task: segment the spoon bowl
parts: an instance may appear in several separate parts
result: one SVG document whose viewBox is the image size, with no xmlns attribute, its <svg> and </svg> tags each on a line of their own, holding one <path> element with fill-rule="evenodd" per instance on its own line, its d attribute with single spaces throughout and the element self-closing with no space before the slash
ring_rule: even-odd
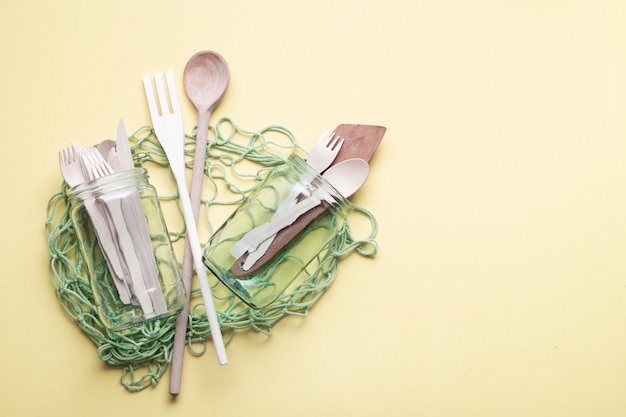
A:
<svg viewBox="0 0 626 417">
<path fill-rule="evenodd" d="M 230 73 L 228 65 L 221 55 L 213 51 L 202 51 L 191 57 L 184 70 L 183 80 L 186 93 L 193 104 L 200 111 L 212 111 L 219 103 L 225 94 L 230 80 Z"/>
<path fill-rule="evenodd" d="M 365 160 L 358 158 L 352 158 L 343 161 L 330 167 L 322 176 L 326 180 L 332 184 L 334 188 L 347 198 L 356 192 L 366 180 L 369 174 L 369 165 Z"/>
</svg>

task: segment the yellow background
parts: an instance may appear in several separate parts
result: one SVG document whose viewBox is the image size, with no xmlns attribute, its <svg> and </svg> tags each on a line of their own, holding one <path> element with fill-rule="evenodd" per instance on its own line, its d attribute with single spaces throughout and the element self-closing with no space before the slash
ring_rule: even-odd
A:
<svg viewBox="0 0 626 417">
<path fill-rule="evenodd" d="M 166 416 L 622 416 L 626 411 L 626 2 L 597 0 L 477 1 L 342 0 L 68 1 L 3 0 L 0 5 L 0 119 L 3 191 L 0 201 L 0 278 L 0 413 L 4 416 Z M 141 81 L 143 75 L 171 68 L 176 75 L 188 132 L 195 124 L 195 111 L 182 93 L 182 69 L 192 54 L 208 48 L 224 55 L 233 76 L 227 94 L 210 121 L 226 115 L 250 131 L 275 123 L 289 128 L 306 149 L 323 131 L 340 123 L 382 124 L 389 129 L 372 163 L 370 179 L 353 200 L 371 210 L 379 221 L 379 254 L 371 260 L 353 254 L 340 263 L 339 278 L 305 318 L 288 318 L 278 323 L 271 338 L 251 332 L 238 333 L 228 347 L 230 365 L 220 368 L 211 349 L 201 357 L 186 356 L 181 396 L 174 402 L 168 397 L 168 374 L 157 386 L 132 395 L 119 384 L 119 371 L 102 365 L 93 345 L 61 310 L 49 280 L 44 225 L 47 200 L 61 187 L 56 152 L 73 140 L 87 145 L 115 135 L 116 122 L 123 116 L 130 131 L 150 122 Z"/>
</svg>

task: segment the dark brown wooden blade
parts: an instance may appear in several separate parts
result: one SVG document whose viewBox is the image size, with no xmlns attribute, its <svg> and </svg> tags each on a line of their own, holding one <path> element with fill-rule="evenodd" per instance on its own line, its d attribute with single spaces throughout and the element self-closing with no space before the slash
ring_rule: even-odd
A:
<svg viewBox="0 0 626 417">
<path fill-rule="evenodd" d="M 369 125 L 353 124 L 341 124 L 333 131 L 339 136 L 345 138 L 344 144 L 332 164 L 333 166 L 342 161 L 353 158 L 360 158 L 369 161 L 372 157 L 380 144 L 386 131 L 386 127 Z"/>
</svg>

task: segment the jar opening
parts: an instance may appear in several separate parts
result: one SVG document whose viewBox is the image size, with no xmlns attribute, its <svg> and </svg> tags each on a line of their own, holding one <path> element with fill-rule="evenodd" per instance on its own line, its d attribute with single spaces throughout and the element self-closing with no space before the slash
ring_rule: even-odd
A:
<svg viewBox="0 0 626 417">
<path fill-rule="evenodd" d="M 68 198 L 72 201 L 81 201 L 88 197 L 96 196 L 106 192 L 111 192 L 131 187 L 136 187 L 147 183 L 147 170 L 144 168 L 135 168 L 135 169 L 117 172 L 94 180 L 85 182 L 70 188 L 67 192 Z"/>
</svg>

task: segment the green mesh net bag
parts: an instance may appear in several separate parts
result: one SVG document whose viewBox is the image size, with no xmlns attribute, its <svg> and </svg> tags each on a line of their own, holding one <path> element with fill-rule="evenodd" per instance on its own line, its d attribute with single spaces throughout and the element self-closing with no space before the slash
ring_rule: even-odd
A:
<svg viewBox="0 0 626 417">
<path fill-rule="evenodd" d="M 112 331 L 103 326 L 99 320 L 92 290 L 70 217 L 67 195 L 67 185 L 63 181 L 60 189 L 49 201 L 45 226 L 50 259 L 49 274 L 60 304 L 65 311 L 96 346 L 98 357 L 109 366 L 121 369 L 120 383 L 130 391 L 139 391 L 157 383 L 166 371 L 171 359 L 176 317 L 153 321 L 122 331 Z M 221 118 L 210 132 L 205 165 L 200 216 L 198 224 L 201 241 L 206 241 L 252 190 L 275 166 L 285 163 L 290 153 L 307 156 L 291 132 L 281 126 L 269 126 L 258 131 L 247 131 L 240 128 L 229 118 Z M 353 252 L 372 258 L 377 252 L 376 234 L 377 226 L 374 216 L 362 207 L 355 205 L 355 209 L 334 239 L 322 250 L 289 290 L 271 304 L 261 309 L 252 309 L 236 297 L 213 276 L 209 274 L 216 307 L 225 343 L 229 342 L 237 331 L 250 330 L 270 335 L 274 324 L 283 317 L 290 315 L 307 316 L 310 307 L 320 298 L 337 276 L 338 262 L 345 256 Z M 176 185 L 168 167 L 167 159 L 151 127 L 146 126 L 137 130 L 130 138 L 135 165 L 145 168 L 150 176 L 150 182 L 157 190 L 168 228 L 178 259 L 182 259 L 185 232 L 182 212 L 178 202 Z M 211 334 L 199 287 L 194 279 L 192 284 L 187 331 L 187 347 L 192 354 L 199 356 L 205 352 Z M 364 237 L 357 239 L 349 224 L 356 215 L 366 219 Z M 195 131 L 185 139 L 186 168 L 190 169 L 193 161 Z"/>
</svg>

